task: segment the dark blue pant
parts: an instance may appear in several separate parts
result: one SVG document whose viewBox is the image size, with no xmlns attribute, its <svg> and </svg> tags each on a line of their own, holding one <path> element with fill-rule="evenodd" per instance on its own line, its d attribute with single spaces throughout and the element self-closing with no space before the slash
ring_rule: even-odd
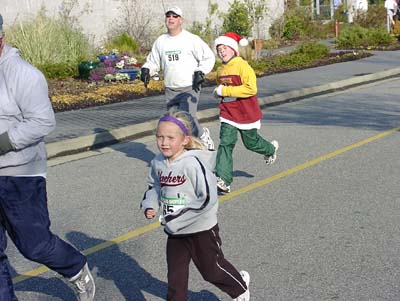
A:
<svg viewBox="0 0 400 301">
<path fill-rule="evenodd" d="M 6 231 L 18 249 L 24 257 L 33 261 L 44 265 L 65 277 L 70 278 L 78 274 L 86 262 L 86 257 L 70 245 L 55 235 L 50 230 L 50 223 L 47 205 L 46 180 L 42 177 L 16 177 L 0 176 L 0 300 L 5 301 L 15 299 L 11 277 L 7 264 L 7 258 L 5 251 L 7 244 Z"/>
</svg>

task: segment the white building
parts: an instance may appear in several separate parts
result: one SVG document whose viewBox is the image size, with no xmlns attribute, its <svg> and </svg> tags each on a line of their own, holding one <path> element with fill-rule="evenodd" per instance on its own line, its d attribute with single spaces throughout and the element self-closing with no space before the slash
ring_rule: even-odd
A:
<svg viewBox="0 0 400 301">
<path fill-rule="evenodd" d="M 12 24 L 17 24 L 19 21 L 34 17 L 41 8 L 45 7 L 46 11 L 49 16 L 55 16 L 63 12 L 71 12 L 70 16 L 76 18 L 77 24 L 80 25 L 84 33 L 90 35 L 94 40 L 96 44 L 100 43 L 108 33 L 111 26 L 126 14 L 130 7 L 129 13 L 139 16 L 134 21 L 139 23 L 147 20 L 145 17 L 151 16 L 151 24 L 147 25 L 155 27 L 159 30 L 163 30 L 165 8 L 173 5 L 177 5 L 183 10 L 186 27 L 188 27 L 195 21 L 204 22 L 208 14 L 208 8 L 209 0 L 176 0 L 174 1 L 162 0 L 67 0 L 1 0 L 0 12 L 4 19 L 5 26 Z M 284 0 L 267 0 L 268 10 L 268 15 L 263 21 L 260 32 L 260 38 L 269 38 L 268 29 L 271 23 L 282 15 L 284 10 Z M 212 2 L 218 4 L 218 10 L 222 12 L 226 12 L 233 1 L 221 0 Z M 222 20 L 215 19 L 216 23 Z"/>
</svg>

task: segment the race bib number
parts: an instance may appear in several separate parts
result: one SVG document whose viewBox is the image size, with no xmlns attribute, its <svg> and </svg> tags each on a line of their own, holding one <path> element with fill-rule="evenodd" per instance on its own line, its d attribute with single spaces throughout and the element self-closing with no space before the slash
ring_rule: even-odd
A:
<svg viewBox="0 0 400 301">
<path fill-rule="evenodd" d="M 166 54 L 167 60 L 170 62 L 179 61 L 180 57 L 180 55 L 181 51 L 177 50 L 179 51 L 167 51 Z"/>
<path fill-rule="evenodd" d="M 163 216 L 174 213 L 175 212 L 185 207 L 186 205 L 186 199 L 184 194 L 182 194 L 178 193 L 176 197 L 168 197 L 164 195 L 161 195 L 162 208 L 162 212 Z"/>
</svg>

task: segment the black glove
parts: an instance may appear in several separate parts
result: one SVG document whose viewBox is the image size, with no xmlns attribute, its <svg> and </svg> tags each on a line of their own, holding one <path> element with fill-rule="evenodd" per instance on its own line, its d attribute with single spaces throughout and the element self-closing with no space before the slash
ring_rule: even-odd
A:
<svg viewBox="0 0 400 301">
<path fill-rule="evenodd" d="M 195 71 L 194 74 L 193 78 L 192 89 L 197 92 L 199 92 L 201 87 L 201 85 L 204 81 L 204 73 L 201 71 Z"/>
<path fill-rule="evenodd" d="M 150 70 L 147 68 L 141 68 L 141 74 L 140 78 L 143 83 L 144 83 L 144 84 L 146 88 L 150 81 Z"/>
</svg>

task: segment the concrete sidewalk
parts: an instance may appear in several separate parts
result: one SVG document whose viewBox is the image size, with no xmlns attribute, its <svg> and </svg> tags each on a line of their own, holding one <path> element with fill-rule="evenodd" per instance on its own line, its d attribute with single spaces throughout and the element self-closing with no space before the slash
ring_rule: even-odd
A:
<svg viewBox="0 0 400 301">
<path fill-rule="evenodd" d="M 49 158 L 75 153 L 108 145 L 129 139 L 139 138 L 153 133 L 156 121 L 165 110 L 164 95 L 152 97 L 147 97 L 130 101 L 80 110 L 56 113 L 57 127 L 46 139 Z M 258 95 L 260 104 L 263 108 L 317 95 L 351 87 L 400 75 L 400 51 L 372 51 L 373 56 L 355 61 L 340 63 L 297 71 L 266 76 L 258 79 Z M 209 87 L 202 90 L 198 113 L 199 121 L 217 120 L 219 114 L 218 103 L 212 96 L 213 87 Z"/>
</svg>

